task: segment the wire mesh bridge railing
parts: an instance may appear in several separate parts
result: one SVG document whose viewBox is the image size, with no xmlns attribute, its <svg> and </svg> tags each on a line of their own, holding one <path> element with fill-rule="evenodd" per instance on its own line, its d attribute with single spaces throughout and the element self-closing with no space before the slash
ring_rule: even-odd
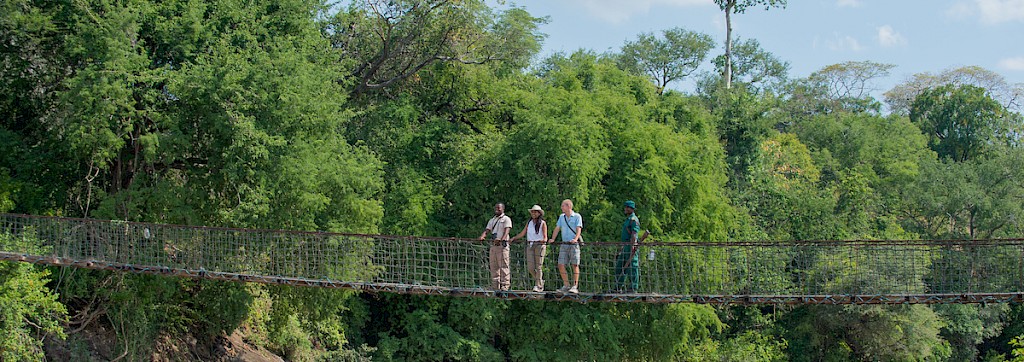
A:
<svg viewBox="0 0 1024 362">
<path fill-rule="evenodd" d="M 919 240 L 750 242 L 653 242 L 640 245 L 640 288 L 634 293 L 606 293 L 614 286 L 617 271 L 614 266 L 623 244 L 591 242 L 582 247 L 580 294 L 568 295 L 551 291 L 561 283 L 555 266 L 558 246 L 550 246 L 543 268 L 549 291 L 540 293 L 530 292 L 534 282 L 525 269 L 524 243 L 511 244 L 512 291 L 489 291 L 488 242 L 466 239 L 347 234 L 337 233 L 240 229 L 4 214 L 0 214 L 0 260 L 199 278 L 398 293 L 528 299 L 630 302 L 687 302 L 721 304 L 875 304 L 1024 302 L 1024 239 L 1006 239 L 925 241 Z"/>
</svg>

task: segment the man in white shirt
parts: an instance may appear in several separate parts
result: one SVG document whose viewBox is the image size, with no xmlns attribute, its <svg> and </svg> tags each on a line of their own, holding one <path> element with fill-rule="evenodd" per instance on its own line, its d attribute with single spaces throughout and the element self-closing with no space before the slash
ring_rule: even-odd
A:
<svg viewBox="0 0 1024 362">
<path fill-rule="evenodd" d="M 479 240 L 485 240 L 490 233 L 492 242 L 490 247 L 489 256 L 489 265 L 491 280 L 491 289 L 506 291 L 510 289 L 510 268 L 509 233 L 512 227 L 512 223 L 511 218 L 504 214 L 505 204 L 499 203 L 494 206 L 494 216 L 488 222 L 483 233 L 480 235 Z"/>
</svg>

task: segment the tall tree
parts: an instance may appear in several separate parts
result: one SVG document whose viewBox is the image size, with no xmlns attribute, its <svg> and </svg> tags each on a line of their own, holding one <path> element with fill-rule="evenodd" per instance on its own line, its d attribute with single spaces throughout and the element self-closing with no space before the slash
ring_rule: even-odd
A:
<svg viewBox="0 0 1024 362">
<path fill-rule="evenodd" d="M 750 6 L 764 6 L 766 11 L 773 7 L 785 7 L 788 0 L 715 0 L 715 2 L 725 14 L 727 31 L 726 36 L 725 70 L 724 74 L 726 83 L 726 88 L 731 88 L 732 72 L 732 37 L 731 14 L 743 14 Z"/>
<path fill-rule="evenodd" d="M 948 84 L 960 85 L 970 85 L 986 89 L 992 97 L 1009 110 L 1016 112 L 1024 112 L 1024 83 L 1010 84 L 1003 75 L 979 66 L 967 66 L 948 69 L 937 74 L 927 72 L 915 74 L 903 83 L 892 88 L 884 94 L 885 101 L 893 113 L 905 115 L 909 114 L 911 106 L 917 96 L 926 90 Z"/>
<path fill-rule="evenodd" d="M 868 61 L 849 61 L 842 63 L 829 65 L 813 73 L 810 78 L 827 86 L 827 94 L 830 99 L 862 98 L 869 95 L 873 91 L 877 90 L 872 83 L 874 79 L 887 76 L 890 70 L 896 66 L 892 64 L 886 64 Z"/>
<path fill-rule="evenodd" d="M 496 15 L 482 0 L 401 0 L 395 1 L 371 0 L 351 3 L 349 8 L 336 14 L 325 29 L 334 47 L 342 50 L 343 62 L 351 66 L 351 77 L 354 81 L 354 96 L 372 90 L 380 90 L 407 79 L 426 67 L 439 62 L 452 62 L 468 64 L 480 64 L 498 61 L 505 61 L 523 64 L 539 50 L 543 35 L 536 30 L 546 19 L 532 17 L 522 9 L 514 8 Z"/>
<path fill-rule="evenodd" d="M 351 145 L 339 136 L 352 114 L 345 107 L 347 92 L 336 80 L 345 77 L 336 52 L 320 31 L 325 4 L 315 0 L 254 1 L 244 4 L 231 0 L 37 2 L 19 0 L 0 2 L 0 142 L 0 176 L 11 172 L 12 182 L 0 181 L 0 190 L 23 189 L 12 195 L 14 210 L 0 191 L 0 210 L 195 224 L 374 232 L 381 219 L 382 164 L 364 147 Z M 237 284 L 180 281 L 172 278 L 93 272 L 62 276 L 60 299 L 74 314 L 91 317 L 68 321 L 82 331 L 102 323 L 117 335 L 118 347 L 100 358 L 143 360 L 162 332 L 200 339 L 235 329 L 249 310 L 250 292 L 263 289 Z M 339 305 L 340 293 L 332 295 L 330 302 L 272 292 L 259 294 L 275 299 L 270 316 L 274 322 L 252 321 L 257 330 L 268 324 L 273 338 L 291 346 L 314 338 L 331 349 L 340 349 L 340 318 L 304 319 L 296 310 L 302 299 L 321 305 Z M 36 316 L 56 315 L 47 296 L 34 291 L 45 284 L 45 274 L 28 269 L 0 267 L 0 294 L 26 302 L 11 304 L 0 297 L 0 305 L 34 309 L 0 314 L 0 320 L 39 324 L 39 330 L 50 330 L 51 323 Z M 26 286 L 6 289 L 5 279 Z M 278 244 L 278 252 L 286 252 L 288 245 Z M 1 352 L 1 360 L 15 360 Z M 297 321 L 290 326 L 275 321 Z"/>
<path fill-rule="evenodd" d="M 730 57 L 723 55 L 715 58 L 713 61 L 719 73 L 725 74 L 728 67 L 731 83 L 743 83 L 748 91 L 758 94 L 766 90 L 775 90 L 781 86 L 787 77 L 790 66 L 788 62 L 782 60 L 772 53 L 762 48 L 759 42 L 755 39 L 736 40 Z"/>
<path fill-rule="evenodd" d="M 662 94 L 668 83 L 681 79 L 693 73 L 706 58 L 710 50 L 714 47 L 713 40 L 709 35 L 680 28 L 674 28 L 662 31 L 661 40 L 651 33 L 642 33 L 633 41 L 627 41 L 623 47 L 620 62 L 624 68 L 636 71 L 645 74 L 651 78 L 657 87 L 658 93 Z"/>
<path fill-rule="evenodd" d="M 875 80 L 889 75 L 889 71 L 896 65 L 879 63 L 868 61 L 850 61 L 842 63 L 830 65 L 816 71 L 806 78 L 795 81 L 790 87 L 787 108 L 797 113 L 810 114 L 842 112 L 880 112 L 881 104 L 870 94 L 877 90 Z"/>
<path fill-rule="evenodd" d="M 916 124 L 929 136 L 929 144 L 939 155 L 960 162 L 983 155 L 993 147 L 1008 143 L 1009 138 L 1017 136 L 1009 128 L 1010 117 L 1003 106 L 989 95 L 985 89 L 970 85 L 958 86 L 950 84 L 936 88 L 927 90 L 917 96 L 910 109 L 910 118 Z"/>
</svg>

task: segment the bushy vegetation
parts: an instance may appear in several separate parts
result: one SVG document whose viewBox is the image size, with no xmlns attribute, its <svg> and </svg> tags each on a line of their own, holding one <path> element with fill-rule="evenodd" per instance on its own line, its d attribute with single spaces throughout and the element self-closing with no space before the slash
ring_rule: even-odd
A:
<svg viewBox="0 0 1024 362">
<path fill-rule="evenodd" d="M 599 54 L 584 50 L 537 59 L 544 36 L 537 28 L 546 21 L 516 7 L 498 11 L 477 0 L 377 0 L 339 4 L 302 0 L 111 0 L 67 1 L 1 0 L 0 11 L 0 211 L 198 225 L 469 237 L 477 235 L 492 204 L 505 201 L 514 220 L 526 220 L 528 207 L 538 203 L 553 213 L 562 199 L 572 197 L 595 238 L 616 238 L 623 199 L 639 203 L 644 225 L 665 240 L 895 239 L 1021 237 L 1024 187 L 1021 115 L 1008 95 L 1024 93 L 994 73 L 971 67 L 918 76 L 876 100 L 864 87 L 893 66 L 869 62 L 835 64 L 804 78 L 788 78 L 788 65 L 750 38 L 736 42 L 713 70 L 701 71 L 714 52 L 710 36 L 676 28 L 625 43 L 621 54 Z M 293 360 L 634 360 L 727 361 L 964 360 L 1021 358 L 1024 315 L 1018 306 L 830 306 L 713 308 L 705 305 L 584 304 L 388 295 L 180 279 L 0 263 L 0 360 L 43 360 L 43 341 L 55 344 L 98 327 L 113 332 L 112 350 L 83 352 L 104 359 L 149 360 L 162 341 L 189 335 L 201 346 L 242 330 L 247 342 Z M 694 95 L 673 90 L 672 81 L 697 79 Z M 758 280 L 782 289 L 786 281 Z M 35 243 L 8 237 L 0 243 Z"/>
</svg>

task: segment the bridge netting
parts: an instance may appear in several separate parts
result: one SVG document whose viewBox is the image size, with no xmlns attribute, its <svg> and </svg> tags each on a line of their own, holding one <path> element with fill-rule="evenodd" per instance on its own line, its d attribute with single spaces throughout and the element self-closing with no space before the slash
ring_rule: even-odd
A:
<svg viewBox="0 0 1024 362">
<path fill-rule="evenodd" d="M 622 243 L 589 242 L 582 247 L 579 294 L 570 296 L 553 291 L 562 284 L 556 268 L 558 245 L 549 246 L 543 269 L 548 291 L 540 293 L 528 291 L 535 285 L 525 268 L 524 243 L 511 243 L 512 291 L 489 291 L 488 242 L 471 239 L 348 234 L 338 233 L 243 229 L 4 214 L 0 214 L 0 260 L 189 277 L 384 292 L 525 299 L 632 302 L 686 302 L 727 304 L 867 304 L 1024 302 L 1024 239 L 941 240 L 705 242 L 647 242 L 640 245 L 640 289 L 630 294 L 605 292 L 615 287 L 615 261 L 622 248 Z"/>
</svg>

